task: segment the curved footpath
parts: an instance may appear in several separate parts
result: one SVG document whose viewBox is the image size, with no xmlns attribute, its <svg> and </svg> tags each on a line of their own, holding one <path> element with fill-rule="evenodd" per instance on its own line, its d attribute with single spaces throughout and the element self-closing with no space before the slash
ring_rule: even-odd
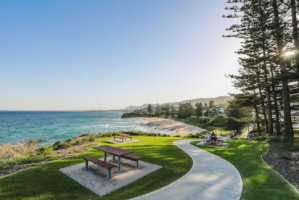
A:
<svg viewBox="0 0 299 200">
<path fill-rule="evenodd" d="M 243 183 L 240 174 L 234 166 L 225 160 L 215 155 L 201 149 L 190 144 L 190 142 L 199 140 L 178 140 L 173 143 L 183 150 L 193 159 L 193 166 L 188 173 L 176 181 L 165 187 L 153 192 L 135 198 L 132 200 L 160 200 L 164 199 L 181 200 L 198 200 L 196 199 L 205 200 L 239 200 L 241 196 Z"/>
</svg>

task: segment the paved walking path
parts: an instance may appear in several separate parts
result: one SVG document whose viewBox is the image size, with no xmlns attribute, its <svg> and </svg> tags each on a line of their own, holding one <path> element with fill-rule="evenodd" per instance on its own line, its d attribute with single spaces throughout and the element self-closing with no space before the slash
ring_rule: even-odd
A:
<svg viewBox="0 0 299 200">
<path fill-rule="evenodd" d="M 232 164 L 217 156 L 194 146 L 188 143 L 197 140 L 178 140 L 173 143 L 186 152 L 193 160 L 193 166 L 188 173 L 176 181 L 165 187 L 158 190 L 133 199 L 134 200 L 160 200 L 164 199 L 179 200 L 239 200 L 242 192 L 242 180 L 238 171 Z"/>
</svg>

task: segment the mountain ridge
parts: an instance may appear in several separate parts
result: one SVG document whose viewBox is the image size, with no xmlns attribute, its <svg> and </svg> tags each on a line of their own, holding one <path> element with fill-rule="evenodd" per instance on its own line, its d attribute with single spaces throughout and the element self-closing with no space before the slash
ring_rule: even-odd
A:
<svg viewBox="0 0 299 200">
<path fill-rule="evenodd" d="M 224 104 L 226 104 L 228 101 L 233 99 L 235 97 L 231 96 L 217 96 L 219 97 L 209 98 L 199 98 L 187 100 L 180 101 L 176 102 L 173 102 L 163 103 L 159 105 L 172 104 L 175 106 L 177 106 L 181 103 L 186 103 L 190 102 L 193 106 L 197 103 L 203 103 L 201 104 L 207 103 L 208 105 L 209 101 L 211 101 L 213 100 L 215 105 Z M 149 104 L 144 104 L 140 106 L 135 106 L 133 105 L 126 107 L 122 109 L 119 110 L 123 111 L 132 111 L 140 109 L 143 109 L 147 107 L 148 105 Z M 155 104 L 150 104 L 154 106 L 158 105 L 158 103 L 157 103 Z"/>
</svg>

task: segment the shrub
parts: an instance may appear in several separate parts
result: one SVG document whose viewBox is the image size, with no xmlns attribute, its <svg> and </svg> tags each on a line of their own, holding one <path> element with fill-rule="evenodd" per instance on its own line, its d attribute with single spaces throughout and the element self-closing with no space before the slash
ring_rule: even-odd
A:
<svg viewBox="0 0 299 200">
<path fill-rule="evenodd" d="M 299 145 L 296 145 L 292 143 L 284 143 L 283 146 L 284 149 L 291 151 L 299 151 Z"/>
<path fill-rule="evenodd" d="M 294 142 L 294 138 L 284 137 L 286 136 L 281 136 L 281 142 L 284 143 L 293 143 Z"/>
<path fill-rule="evenodd" d="M 76 145 L 82 145 L 84 143 L 83 140 L 77 139 L 79 140 L 75 140 L 77 141 L 73 144 Z"/>
<path fill-rule="evenodd" d="M 172 137 L 182 137 L 179 135 L 175 135 Z"/>
<path fill-rule="evenodd" d="M 221 126 L 219 127 L 225 126 L 226 120 L 226 118 L 225 117 L 221 115 L 218 115 L 213 119 L 212 124 L 213 122 L 213 126 Z"/>
<path fill-rule="evenodd" d="M 66 149 L 70 147 L 70 144 L 66 143 L 60 143 L 62 142 L 58 140 L 57 143 L 56 141 L 54 145 L 53 143 L 53 149 L 55 150 Z"/>
<path fill-rule="evenodd" d="M 253 140 L 258 141 L 264 141 L 268 138 L 261 136 L 263 137 L 257 137 L 253 138 Z"/>
<path fill-rule="evenodd" d="M 281 137 L 279 136 L 268 136 L 266 137 L 268 142 L 280 142 L 281 141 Z"/>
<path fill-rule="evenodd" d="M 209 123 L 210 119 L 207 117 L 200 117 L 198 120 L 198 122 L 202 124 L 206 124 Z"/>
<path fill-rule="evenodd" d="M 43 146 L 39 148 L 36 150 L 37 154 L 37 155 L 48 156 L 53 152 L 53 146 L 49 145 L 50 146 Z"/>
<path fill-rule="evenodd" d="M 92 135 L 89 133 L 85 133 L 79 136 L 80 137 L 86 137 Z"/>
</svg>

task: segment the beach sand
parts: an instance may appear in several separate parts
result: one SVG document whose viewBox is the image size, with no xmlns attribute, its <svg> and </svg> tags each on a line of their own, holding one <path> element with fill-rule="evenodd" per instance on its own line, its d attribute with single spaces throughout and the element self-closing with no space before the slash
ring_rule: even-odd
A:
<svg viewBox="0 0 299 200">
<path fill-rule="evenodd" d="M 135 117 L 129 119 L 137 119 L 146 121 L 150 122 L 146 125 L 149 126 L 160 128 L 168 128 L 173 130 L 175 135 L 185 136 L 189 134 L 195 134 L 206 130 L 199 127 L 187 124 L 177 121 L 169 119 L 158 118 L 146 117 Z"/>
</svg>

